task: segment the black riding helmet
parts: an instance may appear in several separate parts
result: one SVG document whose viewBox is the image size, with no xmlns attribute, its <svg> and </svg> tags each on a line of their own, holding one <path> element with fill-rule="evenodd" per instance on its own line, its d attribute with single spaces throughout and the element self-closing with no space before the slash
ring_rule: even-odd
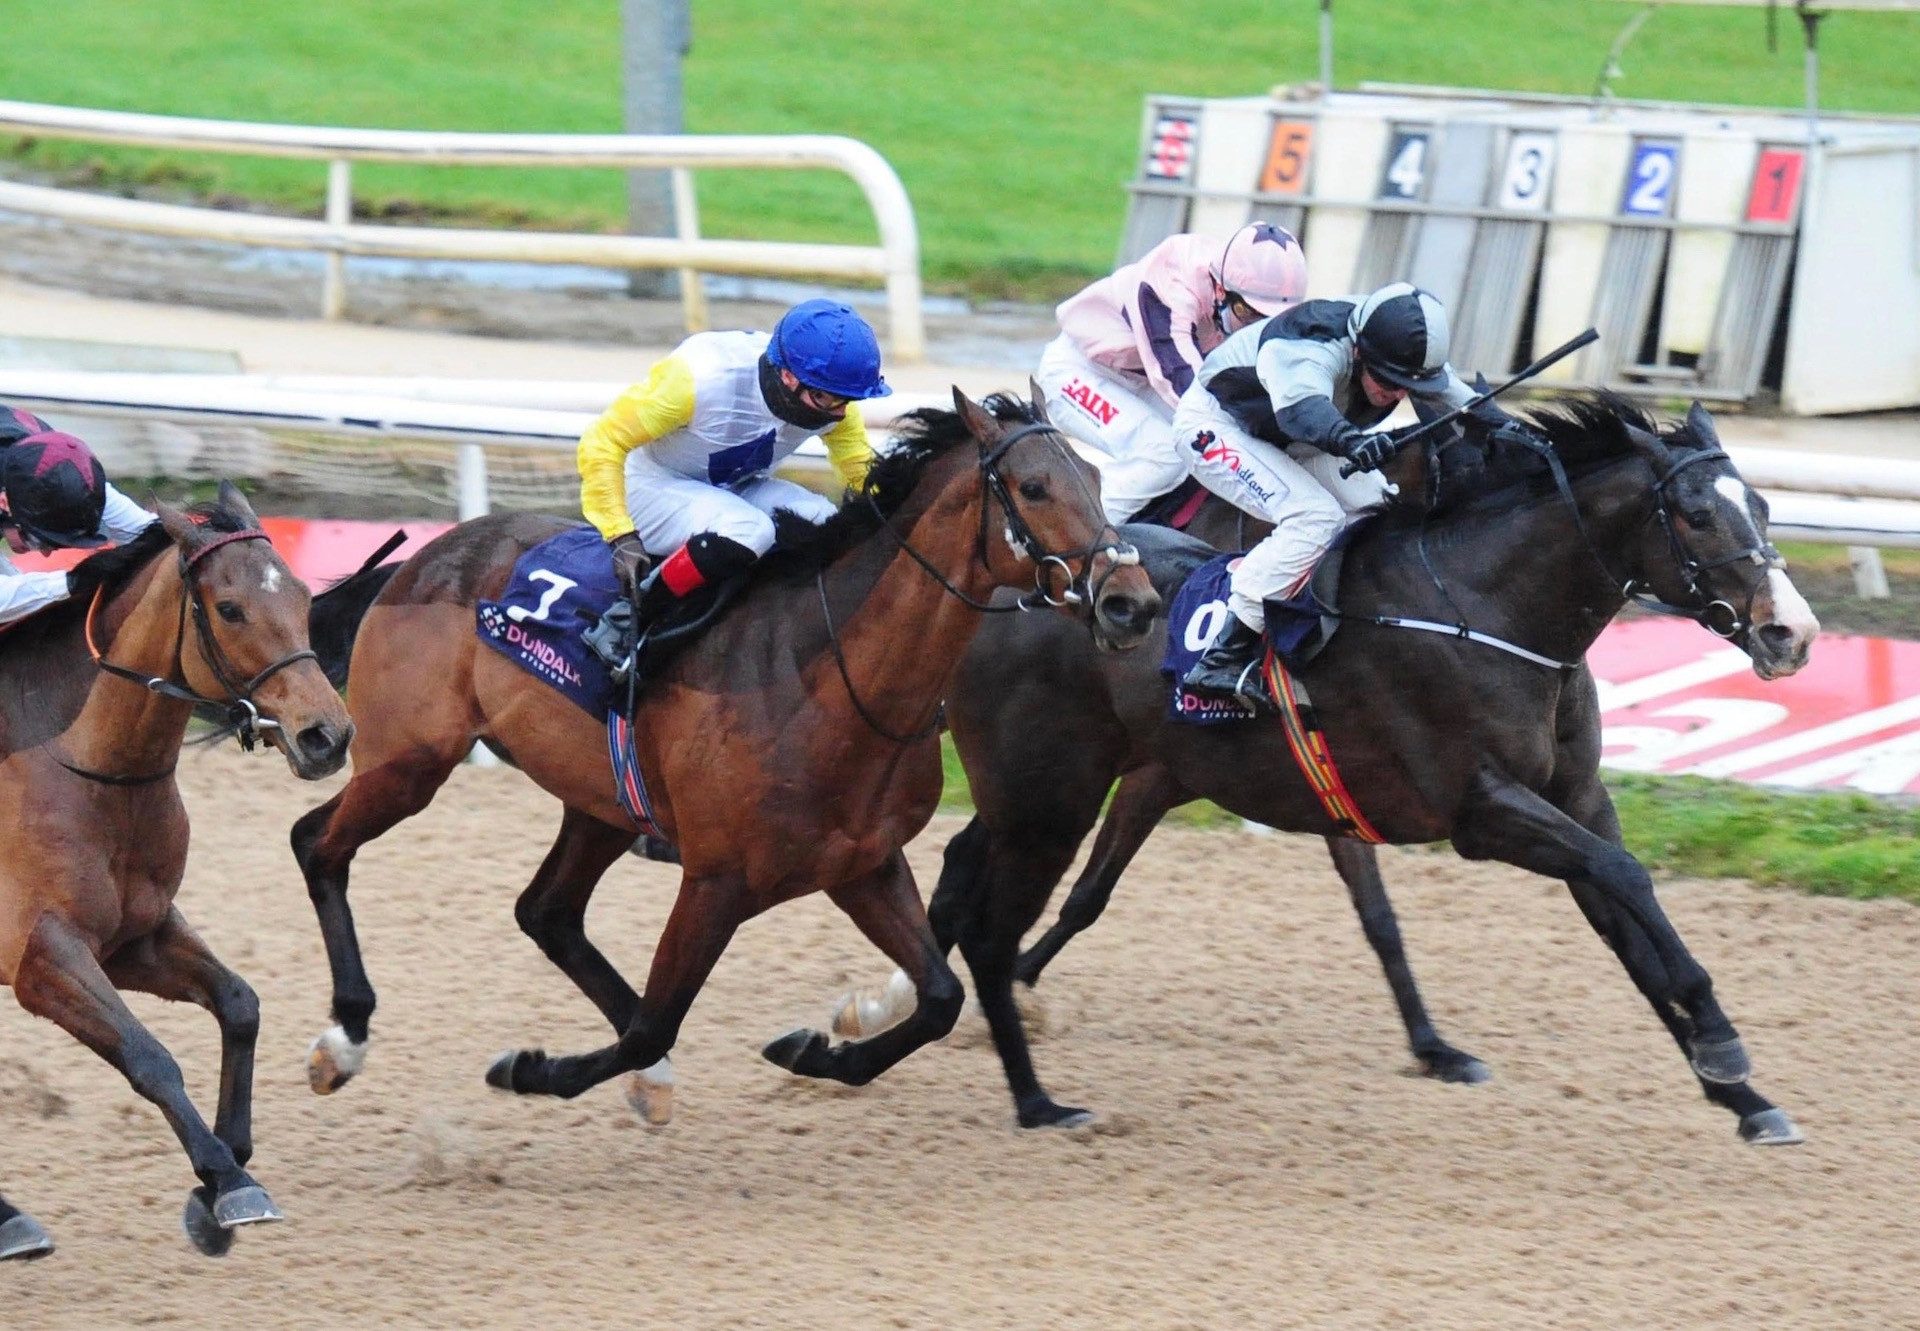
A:
<svg viewBox="0 0 1920 1331">
<path fill-rule="evenodd" d="M 28 536 L 50 547 L 93 548 L 108 543 L 100 531 L 106 496 L 105 471 L 84 442 L 64 432 L 42 430 L 0 449 L 0 491 L 4 491 L 10 521 Z"/>
<path fill-rule="evenodd" d="M 1348 326 L 1363 364 L 1380 380 L 1413 392 L 1435 392 L 1446 385 L 1450 335 L 1445 309 L 1433 294 L 1401 281 L 1381 288 L 1354 307 Z"/>
</svg>

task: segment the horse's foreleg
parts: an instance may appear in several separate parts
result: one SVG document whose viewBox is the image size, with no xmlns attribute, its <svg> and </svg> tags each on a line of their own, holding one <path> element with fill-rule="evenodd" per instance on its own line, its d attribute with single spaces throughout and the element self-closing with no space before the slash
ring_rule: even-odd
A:
<svg viewBox="0 0 1920 1331">
<path fill-rule="evenodd" d="M 925 1044 L 944 1037 L 953 1028 L 964 998 L 961 986 L 935 940 L 905 856 L 896 850 L 877 871 L 855 882 L 828 889 L 828 896 L 843 910 L 869 940 L 900 967 L 911 980 L 917 1002 L 905 1020 L 875 1036 L 831 1047 L 825 1033 L 802 1028 L 771 1042 L 762 1051 L 765 1058 L 799 1075 L 830 1079 L 863 1086 Z"/>
<path fill-rule="evenodd" d="M 1056 922 L 1019 956 L 1014 968 L 1014 979 L 1032 988 L 1043 971 L 1073 937 L 1093 925 L 1104 911 L 1123 872 L 1168 811 L 1191 798 L 1163 767 L 1153 766 L 1128 773 L 1119 783 L 1096 838 L 1089 862 L 1071 889 Z"/>
<path fill-rule="evenodd" d="M 1487 1081 L 1491 1074 L 1484 1063 L 1447 1043 L 1437 1033 L 1429 1019 L 1405 953 L 1397 921 L 1378 868 L 1377 853 L 1372 845 L 1340 837 L 1327 837 L 1330 855 L 1348 890 L 1366 938 L 1381 963 L 1405 1026 L 1411 1050 L 1427 1074 L 1443 1081 L 1470 1084 Z"/>
<path fill-rule="evenodd" d="M 1740 1038 L 1714 998 L 1710 976 L 1688 951 L 1657 901 L 1648 872 L 1616 842 L 1597 834 L 1531 790 L 1496 774 L 1482 773 L 1458 817 L 1452 840 L 1459 852 L 1470 859 L 1497 859 L 1590 890 L 1607 908 L 1607 937 L 1635 984 L 1660 1011 L 1702 1082 L 1729 1087 L 1745 1083 L 1751 1067 Z"/>
<path fill-rule="evenodd" d="M 230 1244 L 233 1227 L 280 1218 L 279 1212 L 222 1139 L 209 1129 L 187 1095 L 179 1066 L 163 1045 L 129 1011 L 87 943 L 78 933 L 56 917 L 43 916 L 28 938 L 13 984 L 17 999 L 26 1011 L 56 1023 L 124 1074 L 135 1091 L 160 1109 L 186 1150 L 201 1186 L 190 1195 L 185 1220 L 188 1237 L 207 1255 L 220 1255 Z"/>
<path fill-rule="evenodd" d="M 599 879 L 632 843 L 632 833 L 568 807 L 559 836 L 535 876 L 516 903 L 515 916 L 520 928 L 605 1016 L 618 1035 L 634 1022 L 640 1001 L 639 996 L 584 933 L 584 916 Z M 648 1123 L 659 1126 L 671 1120 L 673 1083 L 670 1065 L 663 1059 L 658 1065 L 634 1074 L 627 1098 Z"/>
<path fill-rule="evenodd" d="M 672 1050 L 683 1018 L 740 924 L 753 913 L 753 900 L 743 881 L 730 877 L 686 877 L 656 948 L 646 987 L 632 1020 L 614 1044 L 585 1055 L 552 1057 L 537 1049 L 511 1051 L 498 1057 L 485 1074 L 487 1082 L 500 1090 L 571 1098 L 620 1073 L 652 1068 Z"/>
<path fill-rule="evenodd" d="M 211 1012 L 220 1028 L 222 1043 L 222 1067 L 214 1133 L 229 1147 L 238 1165 L 245 1167 L 252 1156 L 251 1109 L 255 1047 L 259 1029 L 259 1003 L 247 982 L 220 962 L 174 908 L 155 933 L 115 954 L 105 965 L 107 975 L 119 989 L 148 993 L 172 1001 L 193 1003 Z"/>
<path fill-rule="evenodd" d="M 331 1013 L 335 1024 L 311 1043 L 308 1060 L 309 1087 L 317 1094 L 329 1094 L 346 1084 L 364 1064 L 376 996 L 365 970 L 347 896 L 350 865 L 359 848 L 425 808 L 465 753 L 464 743 L 438 751 L 416 749 L 385 763 L 363 765 L 356 752 L 356 774 L 339 794 L 296 821 L 289 838 L 303 874 L 326 946 L 333 987 Z"/>
<path fill-rule="evenodd" d="M 55 1249 L 50 1236 L 32 1217 L 18 1210 L 0 1196 L 0 1260 L 31 1260 L 49 1255 Z"/>
<path fill-rule="evenodd" d="M 1757 1093 L 1746 1080 L 1730 1083 L 1709 1080 L 1695 1072 L 1706 1099 L 1734 1113 L 1740 1120 L 1739 1132 L 1744 1141 L 1764 1145 L 1797 1144 L 1805 1139 L 1788 1114 Z M 1631 953 L 1645 954 L 1650 946 L 1645 934 L 1589 880 L 1568 879 L 1569 890 L 1593 929 L 1624 962 Z M 1596 776 L 1569 795 L 1561 805 L 1571 818 L 1616 847 L 1623 841 L 1618 818 L 1609 795 Z M 1690 1052 L 1688 1021 L 1653 990 L 1638 982 L 1639 973 L 1656 969 L 1659 959 L 1642 955 L 1639 968 L 1627 966 L 1638 986 L 1683 1052 Z"/>
</svg>

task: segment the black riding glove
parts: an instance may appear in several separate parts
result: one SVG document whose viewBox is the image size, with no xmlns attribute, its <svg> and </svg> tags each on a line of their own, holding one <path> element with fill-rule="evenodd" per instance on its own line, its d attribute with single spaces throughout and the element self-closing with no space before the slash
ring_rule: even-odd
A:
<svg viewBox="0 0 1920 1331">
<path fill-rule="evenodd" d="M 1376 432 L 1361 435 L 1349 445 L 1346 456 L 1355 471 L 1377 471 L 1395 456 L 1401 446 L 1400 441 L 1394 437 L 1394 432 Z"/>
<path fill-rule="evenodd" d="M 650 566 L 650 559 L 636 533 L 629 532 L 608 541 L 614 569 L 630 599 L 638 583 L 646 574 Z"/>
</svg>

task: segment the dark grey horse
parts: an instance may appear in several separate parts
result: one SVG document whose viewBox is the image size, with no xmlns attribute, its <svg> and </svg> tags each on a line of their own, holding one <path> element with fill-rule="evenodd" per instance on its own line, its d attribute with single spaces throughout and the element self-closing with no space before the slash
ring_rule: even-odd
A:
<svg viewBox="0 0 1920 1331">
<path fill-rule="evenodd" d="M 1662 435 L 1632 407 L 1604 397 L 1540 416 L 1555 459 L 1511 448 L 1483 493 L 1441 515 L 1391 514 L 1359 537 L 1349 553 L 1339 599 L 1348 621 L 1306 675 L 1330 747 L 1358 804 L 1391 843 L 1450 841 L 1467 859 L 1497 859 L 1562 879 L 1686 1054 L 1708 1098 L 1737 1114 L 1743 1139 L 1766 1144 L 1799 1140 L 1793 1122 L 1748 1085 L 1749 1060 L 1707 977 L 1662 912 L 1645 869 L 1623 850 L 1612 805 L 1598 777 L 1600 712 L 1583 654 L 1629 596 L 1693 617 L 1746 650 L 1763 679 L 1801 667 L 1818 627 L 1766 540 L 1766 503 L 1739 478 L 1702 409 Z M 1074 1123 L 1085 1112 L 1055 1104 L 1036 1080 L 1011 991 L 1015 977 L 1035 974 L 1084 916 L 1048 936 L 1019 970 L 1019 943 L 1095 821 L 1116 776 L 1124 782 L 1084 882 L 1098 901 L 1167 807 L 1205 797 L 1258 824 L 1328 836 L 1376 948 L 1387 963 L 1418 1055 L 1437 1073 L 1472 1080 L 1478 1065 L 1431 1033 L 1397 944 L 1370 849 L 1343 839 L 1296 769 L 1277 723 L 1204 728 L 1169 724 L 1160 662 L 1165 626 L 1136 652 L 1099 659 L 1037 619 L 990 623 L 970 648 L 949 700 L 949 716 L 979 814 L 952 842 L 930 913 L 937 936 L 967 958 L 1024 1126 Z M 1164 598 L 1215 551 L 1198 540 L 1129 528 Z M 1475 640 L 1372 623 L 1374 614 L 1457 622 L 1570 667 L 1558 670 Z"/>
</svg>

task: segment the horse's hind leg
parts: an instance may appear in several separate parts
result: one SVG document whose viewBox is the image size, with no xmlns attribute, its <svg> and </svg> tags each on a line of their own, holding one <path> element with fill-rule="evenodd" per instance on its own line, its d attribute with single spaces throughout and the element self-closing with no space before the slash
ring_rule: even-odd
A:
<svg viewBox="0 0 1920 1331">
<path fill-rule="evenodd" d="M 359 848 L 425 808 L 470 746 L 471 736 L 461 736 L 432 745 L 404 748 L 387 757 L 367 758 L 365 731 L 355 747 L 355 775 L 342 791 L 296 821 L 289 837 L 319 922 L 329 961 L 333 990 L 331 1012 L 335 1024 L 311 1043 L 308 1060 L 309 1087 L 317 1094 L 329 1094 L 346 1084 L 359 1070 L 365 1058 L 376 997 L 365 970 L 347 896 L 350 864 Z"/>
<path fill-rule="evenodd" d="M 863 1086 L 925 1044 L 944 1037 L 952 1028 L 964 1000 L 961 986 L 936 942 L 904 855 L 896 850 L 882 867 L 863 879 L 827 890 L 830 897 L 881 951 L 898 964 L 911 980 L 918 1000 L 905 1021 L 872 1037 L 831 1047 L 825 1033 L 802 1028 L 776 1039 L 762 1050 L 764 1057 L 798 1075 L 830 1079 Z"/>
<path fill-rule="evenodd" d="M 605 872 L 633 843 L 632 833 L 568 807 L 557 839 L 531 882 L 516 903 L 515 916 L 520 928 L 605 1016 L 618 1035 L 633 1023 L 641 998 L 584 933 L 584 917 L 595 888 Z M 665 1061 L 635 1074 L 627 1092 L 630 1103 L 650 1124 L 662 1125 L 671 1119 L 673 1082 L 670 1065 Z"/>
<path fill-rule="evenodd" d="M 203 1253 L 220 1256 L 230 1244 L 233 1226 L 281 1218 L 262 1188 L 247 1174 L 228 1145 L 210 1130 L 186 1094 L 181 1071 L 170 1053 L 129 1011 L 84 939 L 58 917 L 43 916 L 30 934 L 13 982 L 20 1006 L 59 1025 L 123 1073 L 135 1090 L 161 1110 L 186 1150 L 201 1185 L 189 1198 L 185 1219 L 188 1236 Z"/>
<path fill-rule="evenodd" d="M 1653 954 L 1647 935 L 1590 880 L 1568 879 L 1568 888 L 1592 927 L 1623 962 L 1639 988 L 1683 1052 L 1690 1052 L 1688 1019 L 1660 997 L 1659 986 L 1642 982 L 1642 976 L 1662 974 L 1659 958 Z M 1696 1077 L 1706 1098 L 1738 1116 L 1740 1138 L 1757 1145 L 1791 1145 L 1805 1139 L 1789 1115 L 1755 1091 L 1746 1080 L 1725 1084 L 1700 1076 L 1696 1068 Z M 1567 813 L 1590 831 L 1615 846 L 1621 845 L 1621 830 L 1612 802 L 1597 776 L 1564 802 Z"/>
<path fill-rule="evenodd" d="M 1043 971 L 1073 937 L 1093 925 L 1103 913 L 1124 870 L 1169 810 L 1191 798 L 1163 767 L 1153 766 L 1128 773 L 1120 782 L 1098 832 L 1088 864 L 1071 889 L 1056 922 L 1017 959 L 1013 979 L 1032 988 Z"/>
<path fill-rule="evenodd" d="M 32 1217 L 18 1210 L 0 1196 L 0 1260 L 33 1260 L 53 1253 L 54 1245 L 49 1235 Z"/>
<path fill-rule="evenodd" d="M 1474 1084 L 1488 1080 L 1491 1075 L 1485 1063 L 1441 1040 L 1429 1019 L 1405 953 L 1396 918 L 1379 872 L 1377 854 L 1372 845 L 1338 837 L 1327 837 L 1331 857 L 1346 886 L 1365 935 L 1383 968 L 1403 1020 L 1411 1049 L 1428 1075 L 1447 1082 Z"/>
<path fill-rule="evenodd" d="M 222 1065 L 214 1134 L 229 1146 L 238 1165 L 245 1167 L 252 1157 L 251 1108 L 255 1049 L 259 1028 L 259 1005 L 255 993 L 243 978 L 225 967 L 174 908 L 155 933 L 117 952 L 105 965 L 107 975 L 119 989 L 148 993 L 170 1001 L 194 1003 L 212 1013 L 222 1038 Z"/>
</svg>

